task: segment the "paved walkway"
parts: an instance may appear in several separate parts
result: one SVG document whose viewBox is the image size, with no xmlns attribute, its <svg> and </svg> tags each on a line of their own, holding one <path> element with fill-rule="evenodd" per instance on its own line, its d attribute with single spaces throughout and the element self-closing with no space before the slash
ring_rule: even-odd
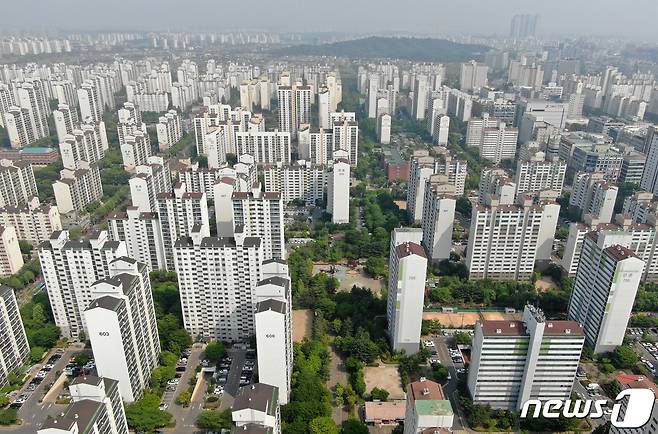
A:
<svg viewBox="0 0 658 434">
<path fill-rule="evenodd" d="M 329 350 L 331 356 L 330 369 L 330 377 L 326 384 L 329 389 L 333 392 L 335 385 L 339 383 L 345 386 L 348 384 L 348 377 L 344 363 L 341 357 L 336 352 L 330 345 Z M 348 412 L 343 408 L 332 407 L 332 418 L 336 424 L 341 425 L 343 421 L 348 420 Z"/>
</svg>

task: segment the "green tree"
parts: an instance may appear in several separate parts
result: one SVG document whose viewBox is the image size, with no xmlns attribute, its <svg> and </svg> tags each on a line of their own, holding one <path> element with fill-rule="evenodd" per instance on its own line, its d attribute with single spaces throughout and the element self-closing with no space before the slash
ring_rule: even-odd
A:
<svg viewBox="0 0 658 434">
<path fill-rule="evenodd" d="M 191 401 L 192 395 L 191 391 L 190 390 L 186 390 L 182 392 L 181 392 L 176 399 L 176 403 L 184 407 L 188 407 Z"/>
<path fill-rule="evenodd" d="M 213 341 L 208 343 L 206 347 L 204 352 L 205 354 L 205 358 L 209 360 L 214 363 L 218 363 L 225 356 L 226 350 L 222 342 L 220 341 Z"/>
<path fill-rule="evenodd" d="M 7 408 L 0 410 L 0 425 L 11 425 L 16 423 L 17 421 L 17 410 L 14 408 Z"/>
<path fill-rule="evenodd" d="M 45 352 L 45 348 L 41 347 L 32 347 L 30 350 L 30 359 L 32 363 L 36 363 L 40 361 L 42 359 Z"/>
<path fill-rule="evenodd" d="M 348 419 L 342 423 L 341 434 L 368 434 L 369 432 L 368 427 L 364 423 L 357 419 Z"/>
<path fill-rule="evenodd" d="M 628 369 L 636 365 L 639 360 L 637 355 L 631 347 L 627 345 L 622 345 L 615 349 L 612 355 L 612 361 L 615 366 L 619 369 Z"/>
<path fill-rule="evenodd" d="M 202 429 L 213 430 L 230 429 L 232 420 L 231 415 L 231 411 L 228 409 L 222 412 L 211 410 L 205 410 L 200 413 L 196 421 L 196 426 Z"/>
<path fill-rule="evenodd" d="M 47 322 L 47 318 L 42 305 L 38 304 L 35 304 L 32 310 L 32 321 L 35 325 L 39 326 L 43 325 Z"/>
<path fill-rule="evenodd" d="M 455 333 L 454 334 L 454 339 L 456 344 L 461 345 L 471 345 L 472 341 L 472 340 L 471 336 L 467 333 L 461 332 L 457 332 Z"/>
<path fill-rule="evenodd" d="M 387 400 L 389 396 L 389 392 L 387 390 L 376 387 L 374 388 L 373 388 L 370 395 L 371 395 L 372 400 L 384 401 L 388 401 Z"/>
<path fill-rule="evenodd" d="M 386 275 L 386 261 L 384 257 L 378 256 L 370 256 L 366 261 L 365 265 L 365 269 L 368 274 L 374 278 L 383 277 Z"/>
<path fill-rule="evenodd" d="M 432 376 L 434 380 L 435 381 L 440 384 L 444 384 L 447 381 L 449 373 L 448 368 L 443 365 L 439 364 L 435 364 L 432 368 Z"/>
<path fill-rule="evenodd" d="M 22 240 L 19 240 L 19 247 L 21 251 L 21 253 L 25 255 L 29 255 L 32 252 L 33 248 L 31 244 L 26 241 Z"/>
<path fill-rule="evenodd" d="M 309 425 L 309 430 L 310 434 L 339 434 L 339 430 L 334 422 L 331 417 L 326 416 L 324 417 L 319 417 L 312 420 Z"/>
<path fill-rule="evenodd" d="M 155 429 L 164 427 L 170 423 L 172 416 L 170 413 L 159 410 L 160 397 L 156 394 L 151 392 L 146 392 L 143 398 L 125 406 L 125 410 L 128 426 L 137 431 L 142 431 L 149 432 Z"/>
</svg>

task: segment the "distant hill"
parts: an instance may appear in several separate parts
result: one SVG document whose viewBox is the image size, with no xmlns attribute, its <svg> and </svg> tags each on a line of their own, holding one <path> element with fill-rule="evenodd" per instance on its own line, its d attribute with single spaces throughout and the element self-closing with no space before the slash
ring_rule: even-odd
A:
<svg viewBox="0 0 658 434">
<path fill-rule="evenodd" d="M 301 56 L 331 56 L 353 58 L 390 58 L 426 62 L 461 62 L 481 58 L 490 48 L 482 45 L 462 44 L 440 39 L 420 38 L 369 37 L 366 38 L 321 45 L 304 45 L 294 46 L 273 50 L 272 53 L 278 55 Z"/>
</svg>

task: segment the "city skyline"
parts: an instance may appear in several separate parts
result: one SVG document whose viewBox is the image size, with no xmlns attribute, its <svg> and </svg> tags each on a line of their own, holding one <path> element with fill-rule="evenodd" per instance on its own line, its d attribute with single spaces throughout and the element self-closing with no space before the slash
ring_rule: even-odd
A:
<svg viewBox="0 0 658 434">
<path fill-rule="evenodd" d="M 105 8 L 102 14 L 97 13 L 103 4 L 98 1 L 69 0 L 67 9 L 56 3 L 44 4 L 35 0 L 27 0 L 23 2 L 3 5 L 4 30 L 35 31 L 63 30 L 68 31 L 117 30 L 152 31 L 235 31 L 246 30 L 276 32 L 332 32 L 356 34 L 383 33 L 411 33 L 419 35 L 437 35 L 450 33 L 471 34 L 508 34 L 512 17 L 518 14 L 539 14 L 538 35 L 601 35 L 635 38 L 652 38 L 658 36 L 658 30 L 652 25 L 652 17 L 658 15 L 658 4 L 649 0 L 633 0 L 634 7 L 619 8 L 617 3 L 611 0 L 571 2 L 560 0 L 547 4 L 538 0 L 523 1 L 519 0 L 502 1 L 465 0 L 456 5 L 444 4 L 426 0 L 418 0 L 412 9 L 405 4 L 388 0 L 377 2 L 377 9 L 386 13 L 379 13 L 367 2 L 352 2 L 337 0 L 330 9 L 304 0 L 285 0 L 276 3 L 254 2 L 250 5 L 264 13 L 250 15 L 248 26 L 239 20 L 226 20 L 227 17 L 237 17 L 245 11 L 242 5 L 201 0 L 194 8 L 185 8 L 175 0 L 142 0 L 143 7 L 126 15 L 121 7 Z M 619 27 L 619 23 L 634 21 L 634 26 Z M 116 5 L 128 4 L 127 0 L 118 0 Z M 208 13 L 212 7 L 216 8 L 217 13 Z M 202 9 L 207 13 L 197 14 Z M 643 14 L 636 14 L 639 8 Z M 589 16 L 596 19 L 582 19 Z"/>
</svg>

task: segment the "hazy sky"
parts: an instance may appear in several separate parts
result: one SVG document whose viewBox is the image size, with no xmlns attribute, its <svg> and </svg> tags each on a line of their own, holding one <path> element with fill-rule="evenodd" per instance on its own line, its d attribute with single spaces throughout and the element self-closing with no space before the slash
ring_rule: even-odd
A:
<svg viewBox="0 0 658 434">
<path fill-rule="evenodd" d="M 410 31 L 420 33 L 455 32 L 489 34 L 494 33 L 507 34 L 511 15 L 516 13 L 537 13 L 541 14 L 540 33 L 612 35 L 644 38 L 658 42 L 658 0 L 386 0 L 151 0 L 0 0 L 0 30 L 41 30 L 52 29 L 81 30 L 127 29 L 144 30 L 211 30 L 222 31 L 243 29 L 277 31 L 340 31 L 357 32 Z"/>
</svg>

